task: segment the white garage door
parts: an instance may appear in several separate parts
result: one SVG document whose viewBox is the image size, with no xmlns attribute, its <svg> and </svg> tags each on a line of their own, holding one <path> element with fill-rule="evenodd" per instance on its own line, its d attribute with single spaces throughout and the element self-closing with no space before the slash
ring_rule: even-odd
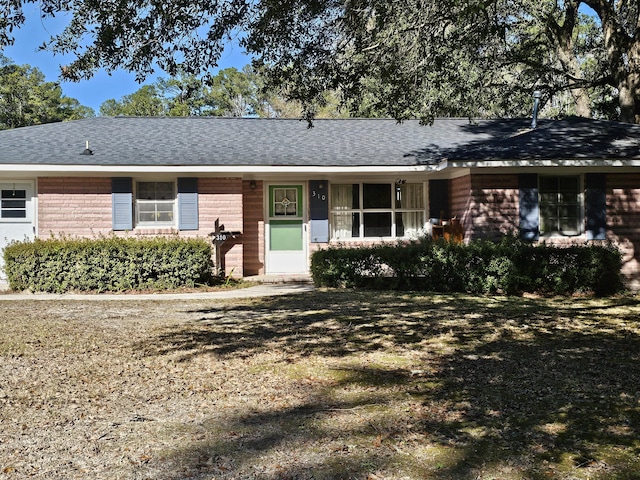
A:
<svg viewBox="0 0 640 480">
<path fill-rule="evenodd" d="M 3 258 L 4 247 L 13 241 L 22 241 L 26 239 L 33 240 L 35 233 L 34 212 L 33 183 L 21 181 L 11 182 L 0 180 L 0 279 L 6 279 L 3 268 L 4 266 L 4 256 Z"/>
</svg>

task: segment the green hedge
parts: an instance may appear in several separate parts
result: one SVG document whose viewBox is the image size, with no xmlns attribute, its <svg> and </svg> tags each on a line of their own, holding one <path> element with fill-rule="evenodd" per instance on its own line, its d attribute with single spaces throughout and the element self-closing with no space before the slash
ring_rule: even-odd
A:
<svg viewBox="0 0 640 480">
<path fill-rule="evenodd" d="M 202 239 L 182 239 L 167 237 L 148 239 L 107 237 L 96 239 L 53 239 L 21 242 L 14 242 L 4 249 L 5 271 L 10 287 L 15 290 L 30 290 L 36 292 L 48 292 L 61 293 L 69 291 L 117 291 L 147 289 L 166 289 L 193 286 L 210 282 L 212 269 L 210 244 Z"/>
<path fill-rule="evenodd" d="M 339 287 L 354 287 L 399 290 L 414 290 L 444 292 L 490 293 L 520 294 L 525 292 L 564 295 L 582 292 L 608 296 L 623 289 L 620 273 L 621 256 L 618 250 L 608 245 L 593 244 L 582 246 L 559 247 L 542 244 L 535 245 L 512 237 L 505 237 L 500 243 L 479 240 L 465 245 L 427 238 L 408 243 L 355 248 L 334 247 L 316 252 L 312 255 L 311 270 L 316 286 Z"/>
</svg>

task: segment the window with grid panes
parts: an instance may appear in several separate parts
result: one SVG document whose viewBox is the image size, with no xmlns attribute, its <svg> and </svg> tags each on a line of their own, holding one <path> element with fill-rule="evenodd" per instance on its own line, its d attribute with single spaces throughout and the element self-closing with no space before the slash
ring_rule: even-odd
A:
<svg viewBox="0 0 640 480">
<path fill-rule="evenodd" d="M 405 183 L 401 184 L 385 183 L 353 183 L 351 184 L 332 184 L 330 191 L 331 214 L 330 218 L 331 236 L 334 240 L 357 238 L 415 238 L 423 232 L 425 219 L 424 184 L 416 183 Z"/>
<path fill-rule="evenodd" d="M 136 187 L 136 225 L 143 226 L 173 226 L 175 222 L 175 186 L 174 182 L 137 182 Z"/>
<path fill-rule="evenodd" d="M 544 235 L 551 235 L 556 234 L 570 236 L 581 234 L 581 222 L 582 200 L 580 185 L 580 176 L 539 176 L 540 233 Z"/>
</svg>

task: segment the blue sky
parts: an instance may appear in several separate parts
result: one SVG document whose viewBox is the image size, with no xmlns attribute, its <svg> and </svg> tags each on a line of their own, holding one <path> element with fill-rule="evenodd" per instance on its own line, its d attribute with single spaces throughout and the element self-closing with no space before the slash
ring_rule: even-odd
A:
<svg viewBox="0 0 640 480">
<path fill-rule="evenodd" d="M 27 21 L 20 30 L 14 32 L 15 42 L 13 46 L 5 48 L 2 53 L 18 65 L 28 64 L 41 70 L 49 81 L 59 81 L 59 66 L 69 62 L 71 57 L 55 56 L 50 52 L 37 50 L 39 46 L 52 35 L 60 32 L 65 24 L 63 20 L 47 18 L 43 20 L 39 18 L 39 12 L 37 4 L 27 3 L 24 7 Z M 139 89 L 141 85 L 135 81 L 135 75 L 120 70 L 109 75 L 100 70 L 92 79 L 78 82 L 60 82 L 65 96 L 76 98 L 81 104 L 93 108 L 99 115 L 99 107 L 106 100 L 114 98 L 118 99 Z M 219 62 L 219 68 L 235 67 L 239 69 L 251 61 L 237 45 L 229 45 L 223 54 Z M 155 75 L 147 79 L 144 83 L 152 83 L 159 77 L 168 77 L 164 72 L 160 71 Z"/>
</svg>

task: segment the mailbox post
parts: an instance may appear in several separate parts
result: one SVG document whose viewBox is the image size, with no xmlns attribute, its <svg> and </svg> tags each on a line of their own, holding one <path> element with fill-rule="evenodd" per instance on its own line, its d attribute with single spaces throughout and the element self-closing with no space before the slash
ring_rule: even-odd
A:
<svg viewBox="0 0 640 480">
<path fill-rule="evenodd" d="M 219 219 L 216 219 L 214 226 L 214 231 L 210 235 L 212 238 L 212 242 L 214 249 L 214 267 L 217 275 L 221 276 L 225 276 L 225 272 L 222 251 L 222 246 L 227 240 L 239 237 L 242 233 L 238 231 L 226 231 L 224 225 L 219 223 Z"/>
</svg>

